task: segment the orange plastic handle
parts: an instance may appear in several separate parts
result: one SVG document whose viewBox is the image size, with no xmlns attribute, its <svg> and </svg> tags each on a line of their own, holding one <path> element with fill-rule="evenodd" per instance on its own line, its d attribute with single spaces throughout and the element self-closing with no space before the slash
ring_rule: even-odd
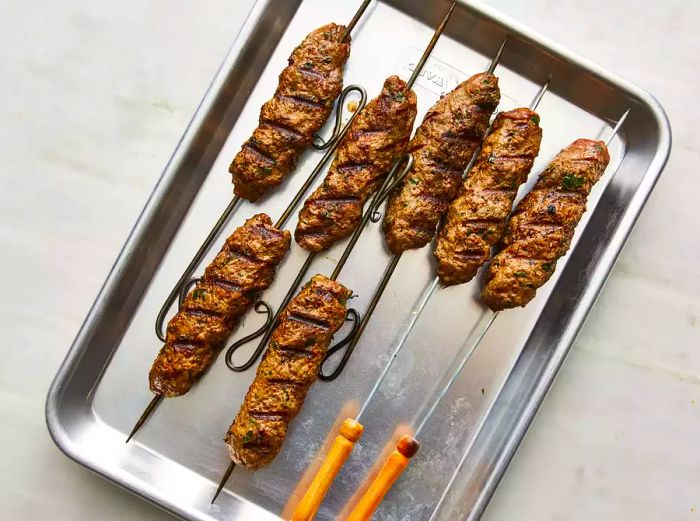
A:
<svg viewBox="0 0 700 521">
<path fill-rule="evenodd" d="M 420 446 L 417 440 L 411 436 L 405 435 L 399 441 L 396 448 L 389 456 L 380 471 L 358 503 L 346 519 L 346 521 L 365 521 L 369 520 L 385 496 L 399 477 L 407 467 L 411 458 L 416 454 Z"/>
<path fill-rule="evenodd" d="M 309 521 L 313 519 L 336 476 L 348 458 L 355 444 L 362 435 L 364 428 L 360 423 L 352 419 L 346 419 L 341 426 L 339 434 L 335 439 L 326 457 L 301 500 L 290 517 L 290 521 Z"/>
</svg>

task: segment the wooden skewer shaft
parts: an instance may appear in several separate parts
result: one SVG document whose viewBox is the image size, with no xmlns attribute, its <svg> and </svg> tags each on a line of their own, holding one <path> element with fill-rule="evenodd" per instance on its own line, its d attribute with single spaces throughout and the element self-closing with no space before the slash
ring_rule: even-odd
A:
<svg viewBox="0 0 700 521">
<path fill-rule="evenodd" d="M 369 520 L 388 492 L 407 467 L 411 458 L 416 454 L 420 446 L 417 440 L 411 436 L 406 435 L 401 438 L 397 444 L 397 448 L 391 453 L 377 475 L 371 483 L 369 487 L 347 518 L 346 521 L 365 521 Z"/>
<path fill-rule="evenodd" d="M 313 519 L 335 478 L 353 450 L 355 444 L 361 436 L 364 428 L 361 424 L 351 419 L 346 419 L 341 427 L 338 435 L 335 439 L 326 457 L 307 490 L 291 516 L 290 521 L 309 521 Z"/>
</svg>

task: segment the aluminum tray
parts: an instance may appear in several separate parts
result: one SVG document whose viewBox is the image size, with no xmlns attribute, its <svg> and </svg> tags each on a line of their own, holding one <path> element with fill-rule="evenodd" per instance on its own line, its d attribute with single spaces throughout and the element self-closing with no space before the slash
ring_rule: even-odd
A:
<svg viewBox="0 0 700 521">
<path fill-rule="evenodd" d="M 155 189 L 77 337 L 49 392 L 46 410 L 48 425 L 55 442 L 67 455 L 105 477 L 173 513 L 188 519 L 276 519 L 346 405 L 365 399 L 432 274 L 431 247 L 405 254 L 349 366 L 336 382 L 315 384 L 299 417 L 292 424 L 283 452 L 269 467 L 254 473 L 237 468 L 219 500 L 212 506 L 209 500 L 229 460 L 222 438 L 255 372 L 232 374 L 220 360 L 188 396 L 166 401 L 129 445 L 124 437 L 151 397 L 145 376 L 159 346 L 152 323 L 163 299 L 232 195 L 227 164 L 255 125 L 260 105 L 271 95 L 290 51 L 308 31 L 329 21 L 346 22 L 359 2 L 318 0 L 259 0 L 221 67 Z M 539 107 L 544 133 L 541 153 L 533 171 L 538 173 L 553 155 L 576 138 L 605 136 L 610 124 L 631 106 L 629 120 L 611 146 L 612 163 L 596 188 L 570 254 L 560 263 L 558 272 L 527 308 L 501 314 L 422 436 L 423 448 L 378 511 L 374 519 L 478 519 L 553 380 L 668 157 L 671 131 L 663 111 L 651 95 L 544 39 L 477 1 L 461 2 L 418 83 L 419 119 L 438 96 L 462 79 L 484 69 L 506 35 L 510 38 L 498 70 L 503 96 L 501 110 L 529 104 L 541 84 L 552 73 L 551 88 Z M 480 282 L 439 290 L 425 309 L 394 368 L 364 417 L 366 432 L 319 512 L 318 519 L 334 519 L 400 422 L 414 423 L 461 346 L 485 311 L 475 298 Z M 355 33 L 345 82 L 363 84 L 371 98 L 377 95 L 385 77 L 396 72 L 405 78 L 449 3 L 445 0 L 424 1 L 392 0 L 373 3 Z M 363 311 L 388 258 L 378 225 L 369 227 L 340 279 L 360 296 L 352 302 Z M 228 225 L 225 234 L 258 210 L 276 217 L 320 157 L 309 152 L 287 184 L 257 205 L 244 204 Z M 278 303 L 303 259 L 302 250 L 294 246 L 266 297 Z M 329 273 L 342 244 L 315 262 L 314 272 Z M 259 326 L 259 317 L 250 316 L 236 338 Z"/>
</svg>

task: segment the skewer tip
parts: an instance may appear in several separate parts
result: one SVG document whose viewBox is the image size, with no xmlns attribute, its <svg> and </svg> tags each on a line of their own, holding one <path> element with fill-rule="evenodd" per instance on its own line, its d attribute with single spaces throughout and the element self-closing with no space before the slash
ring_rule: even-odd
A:
<svg viewBox="0 0 700 521">
<path fill-rule="evenodd" d="M 606 146 L 609 146 L 613 139 L 618 133 L 628 116 L 630 112 L 629 107 L 620 118 L 614 127 L 611 134 L 606 142 Z"/>
<path fill-rule="evenodd" d="M 151 401 L 137 421 L 132 430 L 128 436 L 125 443 L 129 442 L 146 421 L 150 415 L 160 403 L 164 396 L 162 395 L 156 395 Z"/>
<path fill-rule="evenodd" d="M 220 494 L 227 482 L 230 477 L 236 466 L 235 462 L 231 461 L 222 478 L 212 499 L 210 504 L 213 504 L 216 500 Z"/>
<path fill-rule="evenodd" d="M 548 90 L 552 77 L 550 74 L 549 76 L 536 95 L 531 105 L 531 110 L 536 110 L 540 102 Z"/>
<path fill-rule="evenodd" d="M 358 9 L 350 22 L 346 28 L 345 32 L 341 38 L 341 42 L 345 42 L 348 38 L 359 20 L 362 16 L 372 0 L 364 0 Z"/>
<path fill-rule="evenodd" d="M 501 58 L 505 47 L 507 43 L 508 39 L 508 35 L 506 35 L 496 55 L 492 61 L 489 67 L 487 72 L 491 74 L 493 73 Z"/>
<path fill-rule="evenodd" d="M 411 76 L 406 85 L 406 91 L 410 90 L 417 79 L 423 67 L 427 61 L 436 44 L 443 32 L 456 6 L 456 2 L 453 2 L 451 6 L 436 29 L 421 58 L 415 68 Z"/>
</svg>

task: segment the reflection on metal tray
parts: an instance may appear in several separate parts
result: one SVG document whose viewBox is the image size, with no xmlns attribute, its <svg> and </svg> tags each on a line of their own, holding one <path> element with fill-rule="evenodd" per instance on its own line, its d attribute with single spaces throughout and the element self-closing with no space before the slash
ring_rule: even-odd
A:
<svg viewBox="0 0 700 521">
<path fill-rule="evenodd" d="M 126 434 L 150 398 L 146 375 L 159 345 L 152 325 L 161 303 L 232 194 L 226 166 L 256 123 L 260 105 L 270 97 L 290 50 L 312 29 L 331 21 L 342 23 L 351 17 L 356 3 L 319 0 L 259 1 L 217 75 L 133 231 L 52 386 L 45 409 L 52 436 L 65 453 L 110 480 L 187 519 L 276 519 L 335 423 L 368 394 L 434 273 L 430 247 L 405 254 L 345 372 L 333 383 L 315 383 L 278 459 L 257 473 L 238 469 L 214 506 L 209 501 L 229 460 L 222 439 L 255 373 L 230 373 L 221 359 L 187 396 L 166 401 L 130 445 L 124 443 Z M 611 165 L 593 193 L 569 255 L 560 261 L 558 272 L 527 308 L 503 313 L 435 413 L 434 420 L 424 432 L 421 452 L 378 510 L 375 519 L 478 519 L 558 370 L 662 168 L 670 151 L 670 130 L 663 111 L 649 94 L 552 44 L 478 2 L 461 2 L 417 85 L 419 120 L 440 94 L 468 76 L 484 69 L 506 35 L 510 37 L 497 71 L 503 95 L 499 111 L 526 105 L 551 73 L 551 88 L 539 107 L 544 135 L 541 152 L 532 172 L 537 173 L 562 148 L 578 137 L 600 138 L 629 106 L 632 110 L 622 133 L 611 143 Z M 413 424 L 452 360 L 486 310 L 476 299 L 480 281 L 438 290 L 417 322 L 405 348 L 364 415 L 365 433 L 319 511 L 318 519 L 335 519 L 400 422 Z M 393 0 L 373 3 L 355 31 L 344 84 L 360 83 L 372 98 L 377 95 L 386 76 L 397 73 L 406 78 L 449 2 Z M 352 302 L 362 312 L 389 258 L 378 226 L 370 225 L 350 260 L 342 281 L 360 295 Z M 258 210 L 278 216 L 321 156 L 311 151 L 304 156 L 295 175 L 276 192 L 254 205 L 245 203 L 226 226 L 225 235 Z M 272 303 L 279 302 L 306 255 L 294 246 L 265 297 Z M 329 274 L 344 244 L 338 245 L 316 260 L 311 271 Z M 237 339 L 258 328 L 261 319 L 253 313 L 234 335 Z M 204 262 L 218 250 L 221 238 Z"/>
</svg>

